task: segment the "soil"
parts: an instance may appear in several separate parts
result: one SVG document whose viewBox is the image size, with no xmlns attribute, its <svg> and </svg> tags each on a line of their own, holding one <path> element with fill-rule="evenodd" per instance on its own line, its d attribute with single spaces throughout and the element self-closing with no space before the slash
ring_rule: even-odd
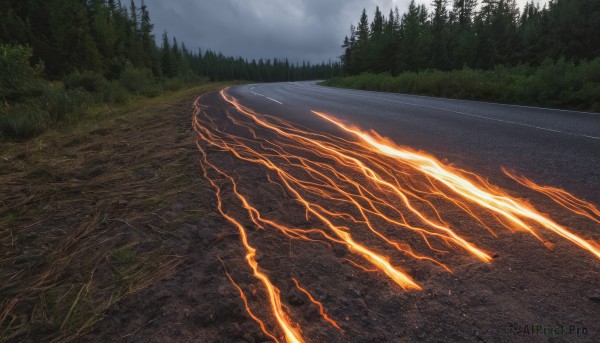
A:
<svg viewBox="0 0 600 343">
<path fill-rule="evenodd" d="M 110 243 L 121 247 L 136 241 L 136 255 L 152 256 L 157 265 L 136 288 L 103 312 L 99 321 L 80 335 L 65 336 L 84 342 L 272 342 L 246 311 L 238 290 L 230 280 L 228 274 L 244 292 L 253 311 L 279 339 L 283 340 L 264 299 L 264 292 L 247 265 L 238 230 L 217 213 L 215 190 L 202 175 L 196 137 L 191 125 L 195 95 L 190 94 L 181 99 L 161 106 L 160 113 L 143 119 L 117 119 L 108 127 L 74 141 L 61 140 L 51 161 L 39 160 L 46 170 L 19 174 L 18 162 L 28 157 L 12 157 L 9 168 L 3 167 L 1 196 L 4 204 L 18 204 L 24 218 L 10 226 L 35 242 L 45 240 L 48 250 L 65 239 L 60 234 L 50 235 L 49 231 L 66 232 L 86 220 L 100 220 L 108 215 L 97 242 L 123 232 L 136 238 L 120 238 Z M 376 247 L 396 265 L 401 265 L 424 289 L 420 291 L 404 291 L 381 273 L 363 271 L 346 259 L 361 262 L 344 246 L 291 239 L 270 228 L 261 229 L 251 225 L 244 210 L 238 205 L 226 180 L 219 180 L 224 196 L 225 211 L 243 221 L 261 269 L 280 290 L 283 305 L 291 320 L 299 326 L 307 342 L 397 342 L 420 341 L 543 342 L 600 341 L 600 261 L 570 243 L 550 238 L 555 247 L 551 250 L 525 233 L 498 230 L 498 238 L 484 232 L 475 224 L 462 224 L 466 233 L 494 255 L 492 263 L 483 263 L 464 253 L 438 254 L 437 258 L 452 269 L 452 274 L 434 264 L 418 261 L 384 247 L 379 240 L 365 233 L 357 233 L 357 238 L 366 245 Z M 305 212 L 290 196 L 269 181 L 264 170 L 217 149 L 202 145 L 210 161 L 232 175 L 255 206 L 275 220 L 306 229 L 312 225 Z M 199 102 L 221 128 L 227 129 L 226 111 L 236 113 L 213 91 L 202 97 Z M 598 226 L 563 213 L 558 219 L 600 242 Z M 323 320 L 317 307 L 292 282 L 293 277 L 324 306 L 324 311 L 341 326 L 342 332 Z M 25 323 L 36 301 L 22 301 L 13 311 Z M 14 341 L 49 340 L 58 337 L 35 331 L 29 334 L 13 336 Z M 56 160 L 70 154 L 89 157 L 76 164 Z M 447 214 L 456 223 L 472 222 L 457 210 Z M 553 205 L 539 194 L 522 192 L 529 200 Z M 544 328 L 562 328 L 571 335 L 539 332 Z M 41 246 L 37 243 L 22 243 L 19 251 Z M 426 249 L 415 238 L 404 237 L 420 249 Z M 387 234 L 394 235 L 393 228 L 385 228 Z"/>
</svg>

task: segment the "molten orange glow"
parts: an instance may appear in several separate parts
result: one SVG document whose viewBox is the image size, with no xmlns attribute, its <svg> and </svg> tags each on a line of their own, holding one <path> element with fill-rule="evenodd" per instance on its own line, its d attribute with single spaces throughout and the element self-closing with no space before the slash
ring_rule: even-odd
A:
<svg viewBox="0 0 600 343">
<path fill-rule="evenodd" d="M 546 195 L 556 203 L 560 205 L 564 208 L 574 213 L 585 217 L 600 224 L 600 210 L 592 204 L 574 196 L 562 189 L 546 186 L 541 186 L 526 178 L 517 176 L 504 169 L 503 172 L 508 176 L 522 185 L 531 189 L 537 191 Z"/>
<path fill-rule="evenodd" d="M 226 274 L 231 283 L 235 286 L 239 293 L 244 303 L 247 312 L 253 320 L 257 322 L 261 328 L 261 329 L 268 337 L 272 338 L 275 342 L 279 343 L 279 341 L 275 336 L 270 333 L 266 327 L 266 326 L 263 321 L 256 316 L 252 311 L 249 306 L 247 298 L 245 294 L 241 288 L 239 286 L 233 279 L 227 271 L 226 270 Z"/>
<path fill-rule="evenodd" d="M 495 191 L 488 187 L 482 187 L 448 167 L 443 165 L 434 158 L 397 147 L 383 139 L 371 135 L 360 130 L 351 128 L 329 116 L 319 112 L 313 111 L 313 113 L 333 123 L 341 129 L 358 137 L 375 153 L 387 155 L 410 165 L 442 183 L 462 197 L 494 212 L 504 217 L 518 227 L 534 233 L 534 229 L 523 221 L 528 219 L 557 234 L 567 239 L 590 252 L 596 257 L 600 259 L 600 250 L 597 246 L 576 235 L 539 212 L 531 206 L 515 199 L 500 191 Z"/>
<path fill-rule="evenodd" d="M 299 285 L 298 281 L 294 278 L 292 278 L 293 281 L 298 289 L 306 295 L 312 303 L 316 305 L 319 308 L 320 314 L 323 318 L 325 320 L 335 327 L 336 328 L 341 331 L 344 332 L 344 330 L 333 320 L 324 312 L 324 308 L 322 304 L 313 298 L 311 294 L 304 288 Z"/>
<path fill-rule="evenodd" d="M 441 258 L 456 259 L 474 258 L 486 264 L 493 259 L 485 248 L 478 247 L 472 240 L 482 236 L 497 237 L 496 228 L 526 231 L 543 242 L 546 231 L 560 236 L 600 258 L 600 251 L 596 243 L 585 239 L 528 204 L 495 187 L 478 175 L 444 164 L 432 156 L 396 145 L 374 133 L 352 127 L 329 115 L 314 111 L 315 115 L 332 124 L 350 139 L 309 130 L 275 117 L 259 113 L 243 105 L 224 90 L 219 94 L 228 105 L 220 118 L 210 113 L 196 101 L 193 123 L 202 157 L 200 165 L 204 175 L 215 190 L 218 212 L 239 231 L 247 265 L 264 290 L 265 298 L 260 300 L 265 304 L 272 318 L 258 318 L 265 309 L 251 308 L 241 288 L 226 274 L 238 290 L 248 313 L 273 340 L 278 336 L 287 342 L 303 342 L 301 327 L 290 319 L 281 300 L 279 289 L 256 260 L 257 250 L 250 242 L 254 236 L 270 229 L 296 242 L 324 244 L 329 247 L 343 246 L 369 269 L 346 257 L 339 257 L 364 272 L 377 272 L 404 290 L 421 290 L 420 280 L 416 280 L 399 266 L 399 261 L 426 264 L 452 273 L 451 264 Z M 302 213 L 305 223 L 293 225 L 273 215 L 273 209 L 266 210 L 250 189 L 257 185 L 245 185 L 245 179 L 234 167 L 238 164 L 265 176 L 265 187 L 282 194 L 280 204 L 285 219 L 289 213 Z M 564 208 L 599 223 L 600 213 L 596 207 L 559 189 L 539 186 L 528 180 L 507 174 L 524 186 L 547 195 Z M 322 304 L 317 301 L 290 275 L 295 284 L 319 308 L 322 318 L 341 331 L 339 325 L 325 314 Z M 249 229 L 260 230 L 250 234 Z"/>
<path fill-rule="evenodd" d="M 239 230 L 242 243 L 246 250 L 246 261 L 253 271 L 255 277 L 261 281 L 266 289 L 273 314 L 284 333 L 287 342 L 304 342 L 298 329 L 293 327 L 290 321 L 282 308 L 279 289 L 273 285 L 267 275 L 261 272 L 255 258 L 256 256 L 256 250 L 249 244 L 245 229 L 238 221 L 224 212 L 221 197 L 221 189 L 213 180 L 208 177 L 208 173 L 204 166 L 208 165 L 219 171 L 215 166 L 209 163 L 204 154 L 202 166 L 204 175 L 215 188 L 218 202 L 218 212 Z M 273 336 L 264 328 L 264 324 L 249 310 L 245 296 L 243 296 L 244 301 L 249 314 L 254 320 L 258 322 L 266 335 Z M 237 284 L 236 286 L 242 295 L 243 293 Z"/>
</svg>

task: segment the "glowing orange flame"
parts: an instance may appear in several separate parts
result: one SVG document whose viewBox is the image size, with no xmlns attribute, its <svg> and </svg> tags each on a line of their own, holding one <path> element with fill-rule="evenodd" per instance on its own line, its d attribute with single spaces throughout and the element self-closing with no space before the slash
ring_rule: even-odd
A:
<svg viewBox="0 0 600 343">
<path fill-rule="evenodd" d="M 385 140 L 373 136 L 358 129 L 351 128 L 330 116 L 316 111 L 311 112 L 334 124 L 343 130 L 354 135 L 359 138 L 371 148 L 373 152 L 389 156 L 410 164 L 417 169 L 441 182 L 461 196 L 479 205 L 503 216 L 516 226 L 535 234 L 533 228 L 521 219 L 529 219 L 582 247 L 600 259 L 600 249 L 597 248 L 597 244 L 593 244 L 574 234 L 545 216 L 529 205 L 498 191 L 493 192 L 490 188 L 486 189 L 477 185 L 472 181 L 449 168 L 433 158 L 397 147 Z"/>
<path fill-rule="evenodd" d="M 544 194 L 564 208 L 574 213 L 585 217 L 600 224 L 600 211 L 597 207 L 590 203 L 574 196 L 562 189 L 546 186 L 541 186 L 526 178 L 517 176 L 504 169 L 503 172 L 508 176 L 522 185 L 536 191 Z"/>
<path fill-rule="evenodd" d="M 305 288 L 301 287 L 297 280 L 293 277 L 292 279 L 298 289 L 306 295 L 312 303 L 316 305 L 319 308 L 320 314 L 323 318 L 325 320 L 342 332 L 344 332 L 344 330 L 333 320 L 324 312 L 324 308 L 322 304 L 313 298 L 312 296 Z"/>
<path fill-rule="evenodd" d="M 233 279 L 229 273 L 226 270 L 225 272 L 228 278 L 238 291 L 243 301 L 245 308 L 247 312 L 253 320 L 257 322 L 261 328 L 261 329 L 265 334 L 276 342 L 279 343 L 279 341 L 274 335 L 269 332 L 264 323 L 261 319 L 256 316 L 250 308 L 248 302 L 247 298 L 245 294 L 241 288 Z"/>
<path fill-rule="evenodd" d="M 409 209 L 427 224 L 447 234 L 449 239 L 462 246 L 482 260 L 487 262 L 491 260 L 491 257 L 459 236 L 447 226 L 441 225 L 430 219 L 424 214 L 413 207 L 405 193 L 398 187 L 387 181 L 371 168 L 368 167 L 365 163 L 349 154 L 347 149 L 340 149 L 315 139 L 307 138 L 309 135 L 300 135 L 293 133 L 286 132 L 279 127 L 264 120 L 259 118 L 258 114 L 242 105 L 235 99 L 226 95 L 225 90 L 221 90 L 221 94 L 224 99 L 235 107 L 241 113 L 249 117 L 261 126 L 274 131 L 283 136 L 292 139 L 301 145 L 307 145 L 318 150 L 342 165 L 351 166 L 357 169 L 368 178 L 378 184 L 389 189 L 395 193 Z M 400 278 L 396 277 L 394 272 L 384 263 L 380 257 L 374 258 L 367 253 L 366 258 L 374 264 L 381 264 L 380 266 L 388 275 L 402 286 L 406 283 L 403 281 L 404 277 Z M 337 228 L 332 226 L 329 221 L 316 213 L 317 217 L 325 222 L 334 232 L 338 232 Z M 309 212 L 315 213 L 311 208 L 309 204 L 301 199 L 297 199 L 303 203 Z M 418 230 L 419 229 L 411 227 L 409 228 Z M 303 131 L 295 130 L 298 133 Z M 397 222 L 393 224 L 401 224 Z"/>
<path fill-rule="evenodd" d="M 347 258 L 340 258 L 364 272 L 380 272 L 404 290 L 422 290 L 420 284 L 401 268 L 391 262 L 395 255 L 387 257 L 386 250 L 451 271 L 450 267 L 437 259 L 456 248 L 486 263 L 493 261 L 490 255 L 469 240 L 460 224 L 450 225 L 443 217 L 448 208 L 459 211 L 485 233 L 496 236 L 493 227 L 523 230 L 544 242 L 536 230 L 542 228 L 564 238 L 600 258 L 600 249 L 596 242 L 586 240 L 526 203 L 493 186 L 478 175 L 443 164 L 434 157 L 399 146 L 373 132 L 369 132 L 350 126 L 331 116 L 317 111 L 313 113 L 343 131 L 351 140 L 306 129 L 277 118 L 257 112 L 243 105 L 224 90 L 219 94 L 229 106 L 221 118 L 216 118 L 199 105 L 197 99 L 193 126 L 198 138 L 198 148 L 203 155 L 200 164 L 204 175 L 215 190 L 218 212 L 237 229 L 246 252 L 245 259 L 254 276 L 264 288 L 266 296 L 263 300 L 273 318 L 273 322 L 259 318 L 251 309 L 244 293 L 227 272 L 228 277 L 238 290 L 248 313 L 268 336 L 277 341 L 275 331 L 280 332 L 286 342 L 303 342 L 300 327 L 290 319 L 280 298 L 280 291 L 256 262 L 256 248 L 251 245 L 245 222 L 261 230 L 274 230 L 293 240 L 343 246 L 362 261 L 371 265 L 369 269 Z M 261 211 L 260 203 L 254 202 L 252 194 L 245 193 L 240 180 L 208 158 L 207 148 L 225 153 L 240 162 L 265 173 L 269 185 L 284 193 L 285 202 L 304 212 L 309 228 L 302 228 L 270 218 L 270 211 Z M 507 174 L 523 186 L 546 195 L 567 210 L 600 223 L 600 211 L 593 205 L 575 197 L 563 190 L 540 186 L 528 180 Z M 324 320 L 343 332 L 336 322 L 326 315 L 324 309 L 296 279 L 290 276 L 298 288 L 318 307 Z M 220 183 L 230 186 L 225 194 Z M 228 194 L 233 201 L 223 201 Z"/>
<path fill-rule="evenodd" d="M 221 198 L 221 188 L 208 176 L 208 172 L 204 166 L 209 165 L 215 170 L 219 172 L 218 168 L 207 161 L 204 153 L 201 166 L 205 177 L 212 185 L 215 189 L 218 202 L 217 208 L 220 214 L 238 229 L 243 244 L 247 251 L 246 260 L 253 271 L 255 277 L 262 282 L 267 292 L 269 301 L 271 305 L 272 313 L 276 319 L 280 327 L 283 331 L 287 342 L 299 343 L 304 342 L 298 329 L 293 327 L 282 308 L 279 289 L 273 285 L 267 275 L 261 272 L 255 258 L 256 256 L 256 250 L 249 243 L 247 238 L 246 231 L 242 225 L 235 219 L 223 211 L 223 206 Z M 264 327 L 264 325 L 248 308 L 246 299 L 243 297 L 248 311 L 252 318 L 260 324 L 262 329 L 267 335 L 272 336 Z M 239 292 L 243 294 L 240 288 L 236 287 L 241 291 Z"/>
</svg>

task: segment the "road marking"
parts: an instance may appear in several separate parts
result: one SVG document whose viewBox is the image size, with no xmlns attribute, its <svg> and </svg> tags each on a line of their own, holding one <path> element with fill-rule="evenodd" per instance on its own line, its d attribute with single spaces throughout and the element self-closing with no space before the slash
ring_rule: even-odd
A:
<svg viewBox="0 0 600 343">
<path fill-rule="evenodd" d="M 366 98 L 403 104 L 412 106 L 421 107 L 445 111 L 468 116 L 475 117 L 488 120 L 495 121 L 517 125 L 547 131 L 570 135 L 575 136 L 588 138 L 598 140 L 600 140 L 600 137 L 580 134 L 537 126 L 513 121 L 494 118 L 478 115 L 468 113 L 459 111 L 452 110 L 440 107 L 418 104 L 397 100 L 382 98 L 371 96 L 356 94 L 356 92 L 343 92 L 331 90 L 326 90 L 326 92 L 355 96 Z M 588 113 L 586 112 L 579 112 L 582 113 Z M 552 109 L 546 109 L 549 110 L 554 110 Z M 320 87 L 318 86 L 313 88 Z"/>
<path fill-rule="evenodd" d="M 266 96 L 262 94 L 257 93 L 251 90 L 249 91 L 255 95 L 263 97 L 269 100 L 277 103 L 281 105 L 283 105 L 283 103 L 277 100 Z M 251 89 L 253 89 L 252 87 Z"/>
<path fill-rule="evenodd" d="M 432 96 L 422 95 L 403 93 L 392 93 L 386 92 L 368 91 L 353 89 L 345 89 L 349 92 L 338 92 L 341 94 L 349 94 L 347 95 L 356 94 L 352 91 L 359 92 L 373 92 L 387 94 L 393 96 L 402 96 L 413 97 L 426 98 L 440 100 L 445 100 L 462 102 L 466 102 L 495 105 L 513 107 L 518 107 L 522 108 L 544 110 L 549 111 L 566 112 L 599 116 L 600 116 L 600 113 L 580 111 L 561 109 L 531 106 L 512 104 L 501 103 L 472 100 L 465 99 L 445 98 Z M 301 85 L 304 87 L 308 87 L 316 89 L 330 88 L 329 89 L 336 87 L 318 85 L 318 84 L 309 83 L 306 85 Z M 333 90 L 329 90 L 333 92 Z"/>
<path fill-rule="evenodd" d="M 283 105 L 283 103 L 279 101 L 269 97 L 264 96 L 266 97 L 266 98 L 272 101 L 280 104 Z"/>
</svg>

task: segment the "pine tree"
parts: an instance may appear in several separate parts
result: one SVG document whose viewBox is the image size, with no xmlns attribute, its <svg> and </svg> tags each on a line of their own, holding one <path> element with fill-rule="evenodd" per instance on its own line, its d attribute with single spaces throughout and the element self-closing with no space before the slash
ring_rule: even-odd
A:
<svg viewBox="0 0 600 343">
<path fill-rule="evenodd" d="M 368 70 L 370 66 L 369 63 L 370 58 L 369 47 L 369 39 L 370 37 L 368 17 L 365 9 L 364 8 L 356 30 L 356 40 L 355 47 L 353 52 L 353 56 L 355 67 L 354 72 L 357 73 L 363 72 Z"/>
<path fill-rule="evenodd" d="M 165 31 L 162 38 L 161 57 L 161 62 L 162 74 L 168 77 L 172 77 L 176 75 L 176 71 L 174 66 L 173 55 L 168 36 L 167 32 Z"/>
<path fill-rule="evenodd" d="M 358 68 L 356 60 L 356 28 L 352 24 L 350 27 L 350 37 L 345 47 L 344 64 L 344 71 L 349 74 L 354 74 L 358 72 Z"/>
<path fill-rule="evenodd" d="M 401 27 L 401 39 L 399 47 L 399 55 L 398 55 L 400 70 L 417 70 L 427 65 L 427 46 L 429 46 L 429 35 L 427 31 L 428 27 L 427 18 L 427 10 L 423 5 L 417 6 L 414 0 L 412 0 L 408 8 L 408 12 L 403 15 Z"/>
<path fill-rule="evenodd" d="M 377 5 L 373 20 L 371 24 L 369 35 L 369 66 L 366 70 L 373 71 L 379 73 L 385 71 L 387 68 L 385 64 L 384 53 L 383 39 L 384 31 L 384 22 L 385 20 L 378 6 Z"/>
<path fill-rule="evenodd" d="M 53 71 L 67 73 L 76 70 L 87 70 L 97 72 L 102 72 L 102 68 L 101 57 L 91 33 L 87 8 L 77 0 L 56 1 L 50 9 L 49 19 L 53 41 L 56 49 L 54 59 L 52 59 Z"/>
<path fill-rule="evenodd" d="M 448 46 L 447 48 L 448 40 L 448 29 L 449 31 L 448 15 L 446 7 L 447 5 L 447 0 L 433 0 L 432 7 L 433 5 L 433 10 L 431 24 L 431 46 L 430 50 L 431 56 L 431 60 L 430 65 L 437 69 L 449 69 Z"/>
<path fill-rule="evenodd" d="M 454 69 L 461 68 L 465 66 L 474 66 L 477 41 L 477 36 L 473 26 L 474 11 L 477 4 L 475 0 L 454 0 L 453 7 L 450 17 L 450 22 L 451 26 L 449 54 L 450 60 L 450 67 Z"/>
<path fill-rule="evenodd" d="M 393 10 L 390 10 L 389 16 L 385 22 L 383 29 L 383 33 L 381 45 L 380 58 L 380 70 L 384 72 L 395 73 L 396 68 L 395 63 L 398 39 L 397 33 L 396 31 L 398 27 L 396 21 L 396 17 Z"/>
</svg>

